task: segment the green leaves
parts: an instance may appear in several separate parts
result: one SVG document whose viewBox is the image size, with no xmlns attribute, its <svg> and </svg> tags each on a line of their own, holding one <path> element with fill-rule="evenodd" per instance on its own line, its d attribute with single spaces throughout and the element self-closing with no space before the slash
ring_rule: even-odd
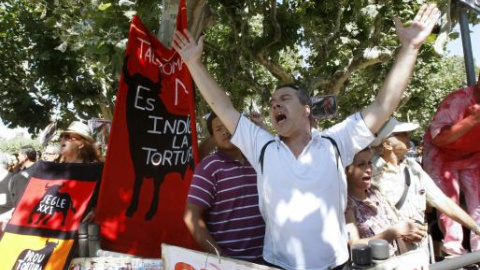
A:
<svg viewBox="0 0 480 270">
<path fill-rule="evenodd" d="M 112 6 L 112 4 L 110 3 L 101 3 L 98 8 L 100 11 L 104 11 Z"/>
<path fill-rule="evenodd" d="M 208 0 L 209 5 L 215 13 L 214 25 L 204 31 L 206 38 L 204 59 L 210 71 L 228 93 L 239 110 L 251 107 L 267 112 L 269 95 L 278 83 L 298 82 L 306 86 L 312 95 L 332 93 L 340 94 L 341 111 L 344 116 L 370 103 L 381 85 L 395 52 L 399 46 L 392 20 L 393 16 L 399 16 L 406 22 L 412 19 L 423 0 L 395 1 L 352 0 L 323 1 L 286 0 L 282 1 Z M 159 19 L 163 11 L 162 1 L 146 0 L 85 1 L 75 0 L 17 0 L 0 3 L 0 101 L 0 117 L 12 125 L 30 126 L 30 132 L 39 132 L 53 117 L 65 122 L 78 118 L 102 117 L 101 110 L 112 111 L 131 17 L 136 13 L 153 33 L 157 30 Z M 399 110 L 399 114 L 420 120 L 424 126 L 441 96 L 461 84 L 462 67 L 434 55 L 429 43 L 420 54 L 417 67 L 407 95 L 408 100 Z M 198 96 L 199 111 L 205 112 L 209 110 Z M 456 76 L 443 73 L 446 69 Z M 197 0 L 187 0 L 188 6 Z M 458 34 L 450 34 L 450 38 L 456 38 Z M 436 38 L 432 34 L 427 43 Z M 478 18 L 471 18 L 477 24 Z"/>
</svg>

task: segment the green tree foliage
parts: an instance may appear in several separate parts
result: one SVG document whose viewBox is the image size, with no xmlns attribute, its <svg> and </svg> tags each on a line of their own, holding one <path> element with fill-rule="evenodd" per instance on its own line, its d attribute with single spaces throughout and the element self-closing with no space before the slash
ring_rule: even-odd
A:
<svg viewBox="0 0 480 270">
<path fill-rule="evenodd" d="M 420 136 L 428 126 L 435 113 L 438 106 L 445 96 L 457 89 L 465 87 L 466 81 L 464 62 L 463 58 L 456 56 L 440 58 L 441 59 L 420 57 L 412 78 L 402 101 L 394 115 L 398 119 L 402 121 L 410 121 L 419 123 L 421 127 L 415 134 Z M 375 98 L 375 94 L 381 86 L 387 71 L 391 68 L 392 60 L 384 64 L 372 66 L 362 70 L 351 76 L 339 97 L 340 112 L 342 116 L 348 115 L 368 105 Z"/>
<path fill-rule="evenodd" d="M 37 150 L 42 150 L 38 140 L 34 140 L 29 138 L 14 138 L 10 139 L 1 139 L 0 142 L 0 153 L 7 153 L 12 155 L 17 154 L 20 148 L 24 146 L 29 145 L 33 147 Z"/>
<path fill-rule="evenodd" d="M 212 0 L 208 3 L 215 15 L 214 25 L 205 30 L 206 38 L 205 60 L 213 75 L 227 90 L 238 109 L 266 108 L 271 91 L 277 84 L 301 82 L 313 95 L 331 93 L 340 94 L 344 108 L 358 108 L 375 94 L 399 46 L 391 17 L 398 14 L 405 22 L 411 19 L 424 0 L 381 1 L 363 0 L 344 1 L 278 0 L 263 1 L 247 0 Z M 0 106 L 0 117 L 12 126 L 30 126 L 30 132 L 37 132 L 48 123 L 52 114 L 60 121 L 69 122 L 74 118 L 111 117 L 131 15 L 138 14 L 150 30 L 155 31 L 163 10 L 161 1 L 145 0 L 82 1 L 78 0 L 8 0 L 0 4 Z M 441 68 L 440 57 L 434 55 L 431 44 L 427 44 L 420 57 L 417 72 L 425 77 Z M 411 93 L 424 93 L 423 99 L 430 97 L 430 88 L 421 77 L 412 81 Z M 411 98 L 402 108 L 406 113 L 410 103 L 417 107 L 422 98 Z M 197 115 L 202 115 L 208 110 L 203 102 Z M 443 87 L 444 81 L 439 77 L 437 83 Z"/>
</svg>

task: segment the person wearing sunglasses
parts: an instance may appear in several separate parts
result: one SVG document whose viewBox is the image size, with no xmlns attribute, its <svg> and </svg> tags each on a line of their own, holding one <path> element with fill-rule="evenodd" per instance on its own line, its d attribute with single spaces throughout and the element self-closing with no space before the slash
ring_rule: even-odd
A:
<svg viewBox="0 0 480 270">
<path fill-rule="evenodd" d="M 91 134 L 89 127 L 81 122 L 75 121 L 70 124 L 68 128 L 60 134 L 60 148 L 61 162 L 70 163 L 80 163 L 99 162 L 100 159 L 94 145 L 94 140 Z"/>
</svg>

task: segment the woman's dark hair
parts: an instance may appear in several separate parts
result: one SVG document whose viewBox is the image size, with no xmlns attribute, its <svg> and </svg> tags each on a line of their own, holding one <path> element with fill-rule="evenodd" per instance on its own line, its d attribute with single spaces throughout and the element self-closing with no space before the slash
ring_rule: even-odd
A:
<svg viewBox="0 0 480 270">
<path fill-rule="evenodd" d="M 295 90 L 296 90 L 297 96 L 299 100 L 302 105 L 307 105 L 311 107 L 312 105 L 310 96 L 306 89 L 301 86 L 300 86 L 297 84 L 284 84 L 277 87 L 276 87 L 275 91 L 281 88 L 291 88 Z"/>
<path fill-rule="evenodd" d="M 209 115 L 207 119 L 207 129 L 211 137 L 213 135 L 213 131 L 212 124 L 213 120 L 218 116 L 212 111 Z"/>
</svg>

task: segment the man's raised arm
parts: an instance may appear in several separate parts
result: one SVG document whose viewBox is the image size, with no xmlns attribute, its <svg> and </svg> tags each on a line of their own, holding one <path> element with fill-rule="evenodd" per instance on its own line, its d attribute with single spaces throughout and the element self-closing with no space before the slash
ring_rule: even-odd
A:
<svg viewBox="0 0 480 270">
<path fill-rule="evenodd" d="M 234 132 L 240 117 L 240 113 L 234 108 L 229 98 L 225 92 L 209 73 L 206 67 L 201 60 L 204 42 L 204 36 L 200 37 L 198 44 L 187 30 L 183 32 L 177 31 L 175 32 L 172 46 L 180 55 L 187 66 L 197 86 L 203 97 L 231 134 Z"/>
<path fill-rule="evenodd" d="M 420 9 L 409 27 L 404 27 L 402 22 L 397 18 L 394 19 L 397 34 L 401 43 L 401 48 L 396 58 L 395 62 L 386 79 L 374 102 L 361 112 L 364 120 L 367 126 L 373 133 L 377 133 L 382 126 L 387 120 L 396 108 L 407 86 L 415 65 L 419 49 L 428 36 L 431 32 L 439 17 L 440 13 L 435 5 L 423 5 Z"/>
</svg>

